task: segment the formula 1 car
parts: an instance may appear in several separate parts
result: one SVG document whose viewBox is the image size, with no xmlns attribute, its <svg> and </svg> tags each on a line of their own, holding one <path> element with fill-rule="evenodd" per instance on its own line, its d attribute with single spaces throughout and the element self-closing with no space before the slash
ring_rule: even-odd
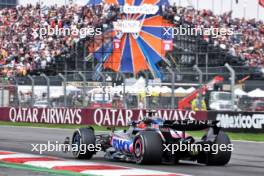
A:
<svg viewBox="0 0 264 176">
<path fill-rule="evenodd" d="M 147 118 L 141 121 L 135 122 L 130 122 L 128 130 L 124 130 L 118 131 L 114 129 L 108 134 L 100 134 L 96 135 L 92 127 L 77 129 L 73 134 L 71 142 L 68 140 L 69 144 L 81 146 L 81 144 L 90 145 L 100 145 L 102 149 L 105 153 L 104 157 L 107 159 L 121 161 L 134 162 L 138 164 L 157 164 L 164 162 L 178 163 L 179 160 L 189 160 L 208 165 L 224 165 L 228 163 L 231 157 L 231 152 L 230 145 L 232 145 L 228 136 L 216 125 L 218 121 L 205 120 L 201 121 L 191 120 L 167 120 Z M 91 159 L 94 154 L 96 154 L 96 151 L 87 149 L 85 152 L 81 152 L 81 147 L 80 150 L 72 152 L 75 158 L 82 159 Z M 201 140 L 196 140 L 191 136 L 185 133 L 185 131 L 200 130 L 204 129 L 208 129 L 207 133 L 203 136 Z M 193 148 L 189 147 L 184 150 L 178 150 L 181 145 L 197 146 Z M 225 145 L 227 150 L 221 150 L 214 152 L 212 149 L 217 147 L 223 149 Z"/>
</svg>

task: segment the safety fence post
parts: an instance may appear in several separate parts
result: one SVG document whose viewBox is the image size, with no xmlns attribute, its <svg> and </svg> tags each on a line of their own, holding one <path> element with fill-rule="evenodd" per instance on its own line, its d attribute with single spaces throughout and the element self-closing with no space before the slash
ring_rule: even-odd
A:
<svg viewBox="0 0 264 176">
<path fill-rule="evenodd" d="M 203 95 L 202 94 L 203 89 L 202 91 L 203 77 L 203 73 L 200 68 L 196 65 L 193 66 L 195 67 L 193 67 L 196 72 L 197 70 L 197 72 L 199 75 L 199 97 Z M 198 100 L 200 105 L 202 103 L 200 97 Z"/>
<path fill-rule="evenodd" d="M 48 76 L 46 74 L 42 73 L 40 76 L 44 78 L 46 80 L 47 86 L 47 99 L 48 107 L 50 107 L 51 106 L 50 101 L 50 80 Z"/>
<path fill-rule="evenodd" d="M 171 103 L 172 109 L 176 108 L 175 107 L 175 91 L 174 93 L 175 87 L 175 73 L 172 69 L 168 68 L 169 71 L 172 76 L 171 83 L 171 94 L 172 92 Z"/>
<path fill-rule="evenodd" d="M 65 77 L 60 73 L 58 75 L 63 81 L 64 86 L 63 84 L 64 99 L 64 107 L 68 106 L 67 105 L 67 82 Z"/>
<path fill-rule="evenodd" d="M 35 92 L 34 87 L 35 89 L 35 83 L 34 79 L 31 75 L 27 75 L 28 79 L 29 78 L 31 82 L 31 106 L 33 106 L 35 102 Z"/>
<path fill-rule="evenodd" d="M 102 77 L 103 81 L 103 86 L 105 90 L 106 84 L 106 79 L 105 75 L 101 72 L 100 71 L 96 71 L 96 73 L 100 75 Z M 103 92 L 103 101 L 105 101 L 105 92 Z"/>
<path fill-rule="evenodd" d="M 117 75 L 120 75 L 122 77 L 123 81 L 123 98 L 124 108 L 127 108 L 126 95 L 126 76 L 121 72 L 117 72 Z"/>
<path fill-rule="evenodd" d="M 230 74 L 231 78 L 230 76 L 231 86 L 231 100 L 232 110 L 235 110 L 235 92 L 234 94 L 235 86 L 235 70 L 227 63 L 226 62 L 225 67 L 229 70 Z"/>
<path fill-rule="evenodd" d="M 83 91 L 82 102 L 82 106 L 85 107 L 85 102 L 86 98 L 85 100 L 86 96 L 86 85 L 87 83 L 85 75 L 81 72 L 78 72 L 78 76 L 79 74 L 83 81 Z"/>
</svg>

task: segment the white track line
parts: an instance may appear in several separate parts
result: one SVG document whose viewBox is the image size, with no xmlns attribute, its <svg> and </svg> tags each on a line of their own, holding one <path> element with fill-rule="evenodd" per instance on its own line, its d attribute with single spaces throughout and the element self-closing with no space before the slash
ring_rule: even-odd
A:
<svg viewBox="0 0 264 176">
<path fill-rule="evenodd" d="M 30 161 L 23 163 L 26 164 L 33 166 L 39 167 L 52 168 L 56 166 L 77 166 L 98 165 L 98 163 L 90 162 L 73 161 L 69 161 L 68 160 L 64 161 L 40 161 L 42 162 L 38 161 Z"/>
<path fill-rule="evenodd" d="M 0 155 L 0 161 L 1 159 L 16 158 L 35 158 L 44 157 L 42 156 L 29 154 L 19 153 L 14 153 L 16 154 L 12 154 Z"/>
<path fill-rule="evenodd" d="M 88 174 L 98 175 L 105 176 L 129 176 L 133 175 L 134 176 L 139 175 L 156 176 L 154 175 L 161 176 L 187 176 L 187 175 L 179 173 L 172 173 L 161 171 L 152 170 L 128 167 L 118 165 L 103 163 L 92 162 L 88 161 L 68 160 L 61 160 L 59 157 L 57 161 L 56 158 L 47 156 L 43 156 L 21 153 L 13 153 L 11 154 L 0 154 L 0 161 L 5 159 L 12 158 L 29 158 L 33 160 L 31 161 L 27 161 L 21 164 L 23 164 L 38 167 L 52 169 L 55 167 L 61 167 L 59 166 L 66 167 L 70 167 L 74 168 L 75 165 L 77 167 L 76 168 L 83 166 L 87 166 L 87 167 L 91 166 L 91 169 L 83 170 L 79 173 Z M 34 161 L 34 158 L 38 158 L 40 157 L 51 158 L 51 161 Z M 102 167 L 107 167 L 104 169 L 100 169 L 94 170 L 92 166 L 96 166 L 97 167 L 98 165 Z M 113 166 L 113 169 L 110 169 L 109 166 Z M 5 152 L 9 152 L 7 151 L 2 151 Z"/>
</svg>

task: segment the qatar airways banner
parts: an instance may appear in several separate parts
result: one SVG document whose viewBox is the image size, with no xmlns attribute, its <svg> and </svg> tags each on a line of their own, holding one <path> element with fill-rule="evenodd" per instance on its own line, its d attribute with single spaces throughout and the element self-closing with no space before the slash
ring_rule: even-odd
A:
<svg viewBox="0 0 264 176">
<path fill-rule="evenodd" d="M 89 109 L 67 108 L 6 108 L 0 108 L 0 121 L 24 122 L 37 123 L 67 124 L 82 124 L 93 125 L 116 126 L 126 126 L 130 120 L 134 121 L 143 119 L 146 115 L 146 110 L 130 109 Z M 160 109 L 162 110 L 157 110 L 157 116 L 161 117 L 167 120 L 182 120 L 186 119 L 197 120 L 207 120 L 207 112 L 202 112 L 175 110 L 164 110 Z"/>
</svg>

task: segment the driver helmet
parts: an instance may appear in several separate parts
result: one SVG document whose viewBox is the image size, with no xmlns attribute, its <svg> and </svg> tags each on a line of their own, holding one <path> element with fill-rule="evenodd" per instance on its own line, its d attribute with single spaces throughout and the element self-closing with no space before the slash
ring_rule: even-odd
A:
<svg viewBox="0 0 264 176">
<path fill-rule="evenodd" d="M 146 116 L 147 118 L 151 118 L 155 117 L 155 116 L 157 112 L 156 110 L 147 110 L 146 112 Z"/>
</svg>

